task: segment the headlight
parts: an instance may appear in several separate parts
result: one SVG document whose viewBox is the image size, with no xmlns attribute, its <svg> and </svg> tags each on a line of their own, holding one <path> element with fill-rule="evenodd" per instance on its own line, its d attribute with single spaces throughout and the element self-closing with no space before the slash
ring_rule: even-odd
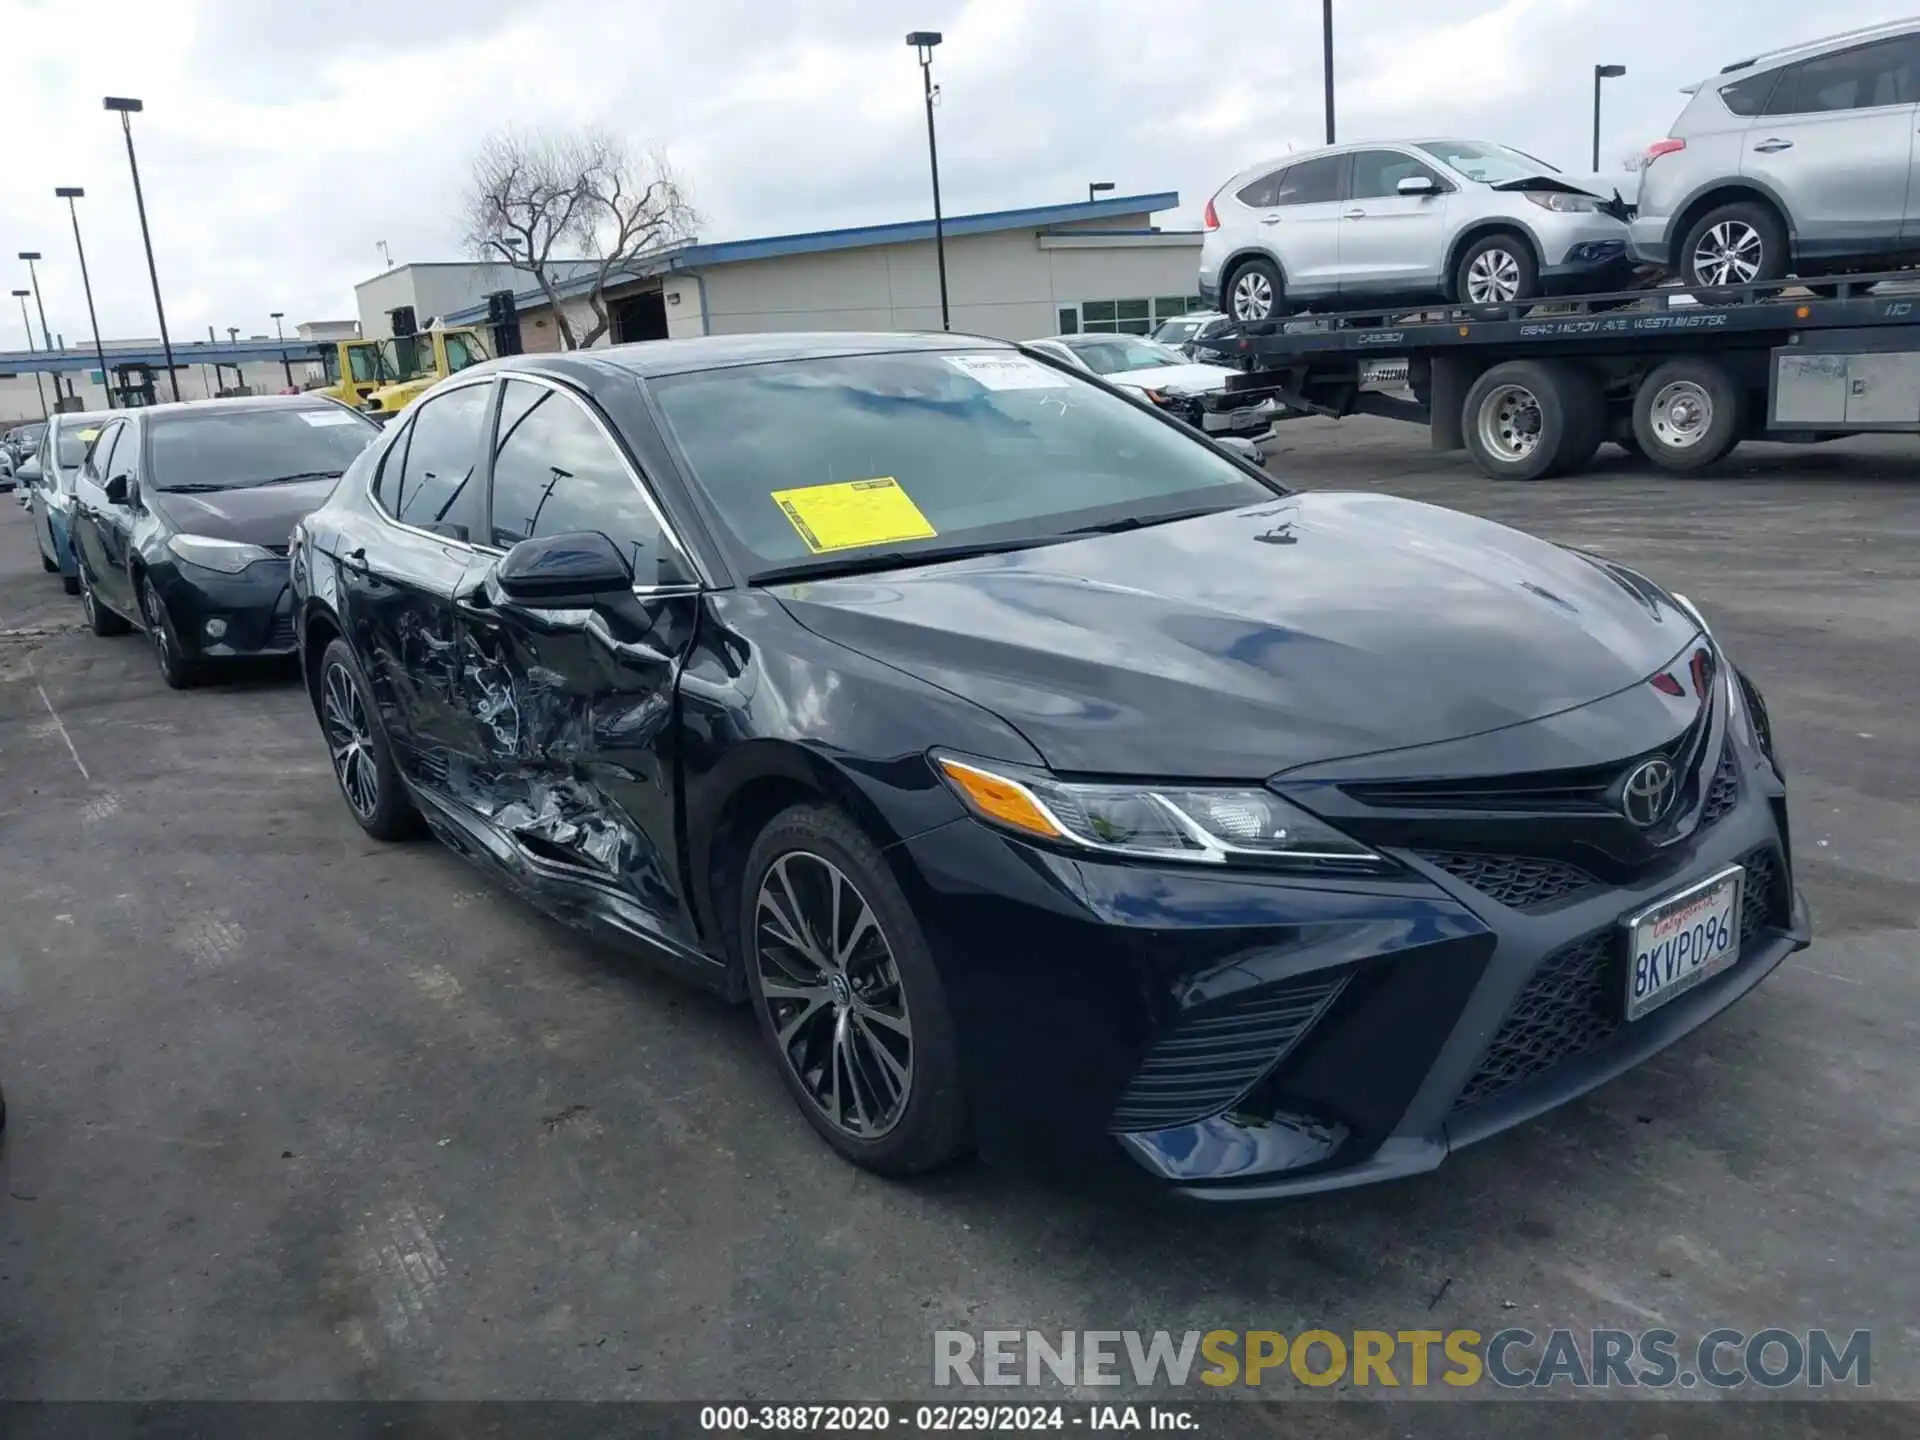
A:
<svg viewBox="0 0 1920 1440">
<path fill-rule="evenodd" d="M 1598 198 L 1555 191 L 1524 191 L 1525 197 L 1539 207 L 1563 213 L 1582 213 L 1597 212 L 1602 204 Z"/>
<path fill-rule="evenodd" d="M 259 546 L 210 537 L 188 534 L 177 534 L 168 539 L 167 546 L 177 557 L 197 566 L 227 573 L 239 573 L 255 562 L 277 558 L 273 553 Z"/>
<path fill-rule="evenodd" d="M 1383 857 L 1264 789 L 1094 784 L 1061 781 L 1038 771 L 935 755 L 937 765 L 958 796 L 983 821 L 1028 837 L 1137 858 L 1223 863 L 1235 860 L 1318 864 L 1343 862 L 1373 867 L 1389 864 Z"/>
</svg>

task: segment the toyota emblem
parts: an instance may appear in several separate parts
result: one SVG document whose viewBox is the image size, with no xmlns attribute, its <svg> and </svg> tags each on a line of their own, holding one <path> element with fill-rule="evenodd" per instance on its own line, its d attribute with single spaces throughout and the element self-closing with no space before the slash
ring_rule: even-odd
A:
<svg viewBox="0 0 1920 1440">
<path fill-rule="evenodd" d="M 1665 816 L 1675 795 L 1675 771 L 1666 759 L 1654 758 L 1643 763 L 1627 774 L 1622 784 L 1620 799 L 1622 812 L 1629 821 L 1642 829 L 1652 827 Z"/>
</svg>

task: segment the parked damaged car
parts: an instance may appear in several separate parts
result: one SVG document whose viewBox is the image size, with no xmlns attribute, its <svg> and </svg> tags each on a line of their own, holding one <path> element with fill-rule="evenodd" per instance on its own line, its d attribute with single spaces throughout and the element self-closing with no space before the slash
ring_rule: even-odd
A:
<svg viewBox="0 0 1920 1440">
<path fill-rule="evenodd" d="M 1235 406 L 1230 397 L 1227 383 L 1237 372 L 1229 366 L 1196 362 L 1165 343 L 1127 334 L 1087 333 L 1056 336 L 1028 342 L 1027 348 L 1139 395 L 1208 435 L 1249 440 L 1268 432 L 1276 414 L 1275 402 L 1265 397 Z"/>
<path fill-rule="evenodd" d="M 754 1007 L 765 1043 L 802 1114 L 842 1156 L 890 1175 L 919 1171 L 965 1153 L 1142 1178 L 1222 1201 L 1268 1197 L 1410 1174 L 1640 1063 L 1731 1005 L 1808 939 L 1765 706 L 1688 602 L 1629 569 L 1476 518 L 1379 494 L 1295 493 L 1152 409 L 997 342 L 957 336 L 831 334 L 725 337 L 496 360 L 442 383 L 411 406 L 294 533 L 292 576 L 308 693 L 346 805 L 369 835 L 394 840 L 424 826 L 553 915 Z"/>
<path fill-rule="evenodd" d="M 178 689 L 191 685 L 212 666 L 239 659 L 290 655 L 296 649 L 287 557 L 293 525 L 324 500 L 341 474 L 380 431 L 372 421 L 337 402 L 312 395 L 228 399 L 127 410 L 105 419 L 75 482 L 72 533 L 83 612 L 94 634 L 108 637 L 138 626 L 145 632 L 164 680 Z"/>
</svg>

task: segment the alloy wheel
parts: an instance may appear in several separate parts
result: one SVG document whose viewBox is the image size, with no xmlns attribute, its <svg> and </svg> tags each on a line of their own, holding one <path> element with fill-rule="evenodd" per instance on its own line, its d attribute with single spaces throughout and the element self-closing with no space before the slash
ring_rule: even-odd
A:
<svg viewBox="0 0 1920 1440">
<path fill-rule="evenodd" d="M 1763 237 L 1754 226 L 1739 220 L 1726 220 L 1711 226 L 1700 239 L 1691 258 L 1691 267 L 1699 283 L 1715 286 L 1750 283 L 1759 274 L 1765 258 Z"/>
<path fill-rule="evenodd" d="M 174 667 L 173 643 L 162 602 L 150 579 L 142 577 L 140 600 L 143 621 L 156 655 L 156 659 L 163 676 L 171 673 Z"/>
<path fill-rule="evenodd" d="M 372 745 L 371 724 L 358 686 L 342 664 L 329 664 L 322 681 L 322 727 L 341 791 L 356 815 L 365 820 L 373 815 L 378 805 L 380 781 Z"/>
<path fill-rule="evenodd" d="M 1520 289 L 1521 271 L 1518 259 L 1508 250 L 1492 247 L 1475 256 L 1468 266 L 1466 280 L 1467 298 L 1475 304 L 1504 303 L 1516 298 Z"/>
<path fill-rule="evenodd" d="M 1500 460 L 1517 463 L 1530 456 L 1540 441 L 1542 418 L 1538 397 L 1524 386 L 1509 383 L 1494 390 L 1480 407 L 1477 424 L 1479 437 L 1484 448 Z"/>
<path fill-rule="evenodd" d="M 913 1031 L 897 963 L 877 915 L 850 878 L 829 860 L 807 851 L 790 851 L 768 867 L 757 896 L 752 950 L 759 990 L 781 1057 L 812 1103 L 829 1122 L 848 1136 L 871 1141 L 891 1132 L 905 1112 L 913 1081 Z"/>
<path fill-rule="evenodd" d="M 1274 301 L 1273 287 L 1264 274 L 1249 268 L 1236 277 L 1232 289 L 1232 312 L 1235 319 L 1243 321 L 1266 319 L 1271 315 Z"/>
<path fill-rule="evenodd" d="M 1662 386 L 1653 398 L 1649 411 L 1649 424 L 1661 444 L 1672 449 L 1685 449 L 1700 443 L 1711 427 L 1713 418 L 1713 401 L 1705 387 L 1692 380 L 1676 380 Z"/>
</svg>

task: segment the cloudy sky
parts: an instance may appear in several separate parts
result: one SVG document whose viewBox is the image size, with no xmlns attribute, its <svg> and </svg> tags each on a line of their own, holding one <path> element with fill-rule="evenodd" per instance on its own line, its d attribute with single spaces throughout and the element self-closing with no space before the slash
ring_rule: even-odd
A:
<svg viewBox="0 0 1920 1440">
<path fill-rule="evenodd" d="M 10 141 L 0 175 L 0 253 L 39 249 L 49 325 L 79 345 L 88 331 L 71 230 L 55 185 L 84 185 L 81 217 L 105 336 L 156 335 L 120 126 L 99 104 L 107 93 L 145 99 L 135 132 L 170 326 L 177 337 L 270 331 L 273 309 L 295 321 L 353 315 L 352 285 L 380 271 L 382 240 L 396 261 L 459 258 L 459 198 L 473 141 L 493 126 L 594 123 L 666 148 L 691 182 L 707 240 L 904 219 L 929 214 L 918 69 L 902 38 L 913 27 L 945 32 L 936 60 L 943 187 L 949 214 L 1082 199 L 1088 180 L 1114 180 L 1122 193 L 1179 190 L 1184 205 L 1160 223 L 1194 223 L 1206 196 L 1243 163 L 1322 138 L 1318 0 L 472 0 L 299 0 L 0 0 L 0 53 L 6 61 Z M 1629 75 L 1608 83 L 1602 169 L 1663 134 L 1683 103 L 1678 88 L 1745 54 L 1900 16 L 1898 0 L 1738 0 L 1335 0 L 1340 139 L 1441 132 L 1504 140 L 1570 169 L 1587 165 L 1592 64 L 1625 63 Z M 0 310 L 0 350 L 20 347 L 17 309 Z"/>
</svg>

